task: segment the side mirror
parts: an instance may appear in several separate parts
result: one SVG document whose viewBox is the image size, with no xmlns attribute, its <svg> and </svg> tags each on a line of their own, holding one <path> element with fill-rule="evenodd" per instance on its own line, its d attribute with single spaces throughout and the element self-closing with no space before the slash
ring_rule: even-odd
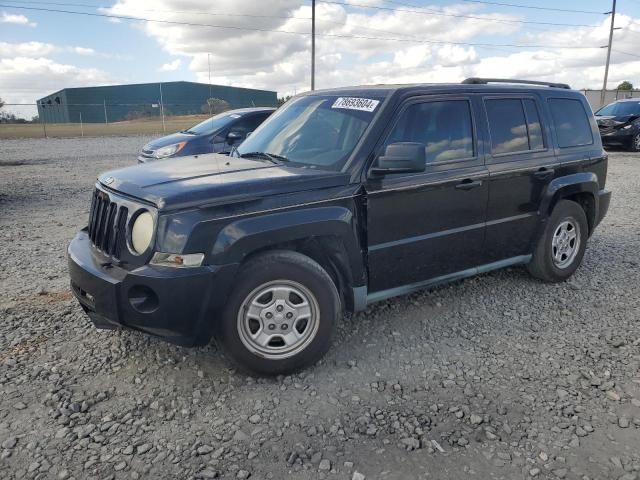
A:
<svg viewBox="0 0 640 480">
<path fill-rule="evenodd" d="M 235 131 L 230 131 L 227 135 L 226 139 L 228 144 L 232 145 L 242 140 L 243 139 L 243 135 L 239 132 Z"/>
<path fill-rule="evenodd" d="M 417 173 L 425 171 L 426 167 L 426 148 L 424 144 L 415 142 L 399 142 L 388 145 L 385 150 L 384 155 L 380 156 L 377 160 L 376 166 L 371 169 L 371 173 L 378 174 L 405 173 Z"/>
</svg>

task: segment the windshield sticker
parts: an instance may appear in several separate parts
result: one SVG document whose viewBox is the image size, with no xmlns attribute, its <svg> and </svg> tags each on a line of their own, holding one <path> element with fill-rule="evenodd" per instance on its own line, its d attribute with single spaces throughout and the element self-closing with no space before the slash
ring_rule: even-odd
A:
<svg viewBox="0 0 640 480">
<path fill-rule="evenodd" d="M 350 97 L 339 97 L 334 103 L 331 108 L 340 108 L 344 109 L 357 110 L 369 112 L 373 112 L 379 103 L 379 100 L 368 99 L 364 98 Z"/>
</svg>

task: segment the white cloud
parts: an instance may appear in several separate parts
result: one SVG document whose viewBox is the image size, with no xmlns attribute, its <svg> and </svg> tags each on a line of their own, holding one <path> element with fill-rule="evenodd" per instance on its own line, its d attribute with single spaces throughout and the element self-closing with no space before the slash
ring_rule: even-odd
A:
<svg viewBox="0 0 640 480">
<path fill-rule="evenodd" d="M 53 53 L 72 53 L 84 56 L 91 56 L 96 54 L 95 49 L 76 46 L 70 47 L 53 45 L 53 44 L 34 41 L 29 42 L 16 43 L 0 42 L 0 58 L 23 57 L 45 57 Z"/>
<path fill-rule="evenodd" d="M 57 48 L 52 44 L 33 41 L 29 42 L 17 43 L 0 42 L 0 58 L 13 57 L 17 56 L 26 57 L 39 57 L 48 55 L 54 51 Z"/>
<path fill-rule="evenodd" d="M 96 53 L 94 49 L 93 48 L 81 47 L 78 46 L 74 47 L 70 47 L 70 49 L 73 53 L 84 56 L 92 56 Z"/>
<path fill-rule="evenodd" d="M 443 43 L 472 41 L 476 36 L 485 35 L 489 25 L 495 38 L 516 33 L 521 25 L 504 21 L 519 20 L 518 16 L 507 14 L 482 14 L 475 5 L 464 5 L 445 8 L 428 7 L 444 15 L 423 15 L 408 11 L 354 8 L 342 5 L 319 3 L 317 7 L 317 87 L 328 87 L 349 84 L 407 81 L 427 81 L 436 75 L 451 77 L 451 81 L 459 81 L 462 67 L 478 63 L 480 56 L 479 51 L 473 47 Z M 213 24 L 229 28 L 213 28 L 162 24 L 151 22 L 143 23 L 141 28 L 169 54 L 190 57 L 189 67 L 199 81 L 207 81 L 209 53 L 213 82 L 241 86 L 275 89 L 281 94 L 308 89 L 310 69 L 310 26 L 307 19 L 311 16 L 310 6 L 301 6 L 297 0 L 273 0 L 266 11 L 263 4 L 254 0 L 221 0 L 214 3 L 204 0 L 193 0 L 189 7 L 198 14 L 170 13 L 186 10 L 179 0 L 120 0 L 110 9 L 111 13 L 144 18 L 146 10 L 153 8 L 163 12 L 163 19 L 189 22 Z M 354 0 L 353 3 L 377 5 L 383 2 L 376 0 Z M 451 15 L 470 14 L 480 18 L 456 18 Z M 231 11 L 235 16 L 206 15 Z M 299 18 L 264 18 L 259 15 Z M 501 21 L 497 23 L 490 23 L 483 19 Z M 416 10 L 404 6 L 401 10 Z M 282 31 L 305 33 L 298 35 Z"/>
<path fill-rule="evenodd" d="M 34 22 L 30 22 L 26 16 L 19 14 L 9 14 L 5 12 L 0 12 L 0 23 L 9 23 L 13 24 L 26 25 L 34 28 L 37 24 Z"/>
<path fill-rule="evenodd" d="M 567 82 L 576 87 L 599 88 L 602 80 L 605 50 L 601 49 L 559 49 L 557 45 L 577 47 L 605 45 L 608 37 L 608 19 L 604 16 L 594 23 L 594 28 L 576 27 L 543 27 L 520 24 L 523 15 L 490 13 L 480 5 L 458 4 L 447 7 L 429 6 L 425 15 L 411 11 L 419 8 L 398 6 L 400 10 L 370 9 L 335 4 L 317 3 L 317 88 L 359 84 L 429 82 L 458 82 L 468 76 L 515 77 Z M 221 28 L 145 22 L 136 23 L 133 28 L 142 30 L 174 59 L 158 68 L 164 72 L 175 71 L 185 65 L 198 81 L 207 82 L 210 62 L 213 83 L 277 90 L 280 95 L 307 90 L 310 83 L 310 7 L 297 0 L 270 0 L 268 9 L 258 0 L 190 0 L 188 8 L 195 13 L 187 14 L 183 0 L 118 0 L 105 12 L 139 18 L 154 17 L 174 21 L 215 25 Z M 614 51 L 611 60 L 610 87 L 625 79 L 640 84 L 640 60 Z M 636 53 L 640 22 L 628 16 L 617 15 L 616 25 L 624 28 L 616 31 L 614 50 Z M 47 45 L 30 42 L 26 44 L 0 44 L 0 57 L 22 58 L 33 57 L 46 62 Z M 78 76 L 68 75 L 77 84 L 95 84 L 97 76 L 105 74 L 96 70 L 78 69 Z M 543 45 L 539 48 L 485 47 L 474 43 Z M 55 47 L 54 53 L 94 54 L 80 47 Z M 388 5 L 381 0 L 352 0 L 357 4 Z M 22 78 L 23 85 L 29 85 L 35 76 Z M 0 86 L 5 82 L 6 73 L 1 69 Z M 57 88 L 69 86 L 65 79 Z M 461 19 L 450 15 L 468 16 Z"/>
<path fill-rule="evenodd" d="M 161 65 L 161 66 L 158 70 L 161 72 L 170 72 L 178 70 L 181 64 L 181 60 L 179 59 L 175 59 L 174 61 Z"/>
<path fill-rule="evenodd" d="M 3 92 L 2 98 L 8 103 L 29 103 L 34 104 L 36 99 L 64 88 L 111 83 L 113 79 L 105 72 L 92 68 L 82 68 L 72 65 L 58 63 L 48 58 L 30 58 L 22 56 L 11 58 L 0 58 L 0 92 Z M 25 109 L 13 109 L 8 108 L 26 116 Z M 35 114 L 35 108 L 28 111 L 31 115 Z"/>
</svg>

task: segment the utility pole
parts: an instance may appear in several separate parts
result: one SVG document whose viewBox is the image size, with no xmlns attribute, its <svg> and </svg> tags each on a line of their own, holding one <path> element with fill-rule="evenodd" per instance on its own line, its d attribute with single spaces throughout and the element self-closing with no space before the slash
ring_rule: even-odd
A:
<svg viewBox="0 0 640 480">
<path fill-rule="evenodd" d="M 162 120 L 163 129 L 163 133 L 166 133 L 165 121 L 164 106 L 163 100 L 162 83 L 159 84 L 160 96 L 160 104 Z"/>
<path fill-rule="evenodd" d="M 610 28 L 609 39 L 607 47 L 607 52 L 603 85 L 601 93 L 600 106 L 603 106 L 605 102 L 605 97 L 607 85 L 609 68 L 613 37 L 614 27 L 615 14 L 616 10 L 616 0 L 612 0 L 611 21 Z"/>
<path fill-rule="evenodd" d="M 103 106 L 104 110 L 105 124 L 108 124 L 107 110 L 106 105 L 106 99 L 103 99 Z"/>
<path fill-rule="evenodd" d="M 210 101 L 209 101 L 212 97 L 211 73 L 210 54 L 210 53 L 207 54 L 208 62 L 208 70 L 209 90 L 209 95 L 207 101 L 207 103 L 209 107 L 209 111 L 210 117 L 212 114 L 212 106 Z"/>
<path fill-rule="evenodd" d="M 315 88 L 315 23 L 316 1 L 312 0 L 312 27 L 311 50 L 311 90 L 313 91 Z"/>
</svg>

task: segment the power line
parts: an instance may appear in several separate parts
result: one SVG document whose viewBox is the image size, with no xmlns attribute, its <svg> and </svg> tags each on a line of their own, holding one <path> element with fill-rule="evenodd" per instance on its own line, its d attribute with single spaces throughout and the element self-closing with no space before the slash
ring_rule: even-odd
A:
<svg viewBox="0 0 640 480">
<path fill-rule="evenodd" d="M 258 18 L 274 18 L 300 20 L 307 20 L 311 21 L 313 17 L 306 17 L 267 15 L 237 14 L 219 13 L 191 11 L 146 9 L 134 8 L 130 10 L 137 11 L 164 13 L 201 15 L 220 16 L 241 17 Z M 96 9 L 108 9 L 112 6 L 79 3 L 59 2 L 29 1 L 15 0 L 4 0 L 10 3 L 25 4 L 60 6 L 67 6 Z M 391 32 L 387 30 L 350 24 L 356 28 L 376 32 L 394 35 L 398 35 L 409 38 L 419 38 L 414 35 L 398 32 Z M 324 22 L 330 23 L 341 26 L 347 26 L 343 23 L 323 19 Z"/>
<path fill-rule="evenodd" d="M 228 29 L 233 30 L 268 32 L 309 36 L 310 32 L 298 32 L 286 30 L 211 24 L 156 19 L 99 13 L 83 12 L 55 9 L 34 7 L 30 7 L 0 4 L 0 7 L 25 10 L 67 14 L 125 20 L 159 23 L 173 25 Z M 358 35 L 354 35 L 323 33 L 318 33 L 315 35 L 324 37 L 388 41 L 423 44 L 442 44 L 472 46 L 492 48 L 497 47 L 528 48 L 585 49 L 590 49 L 601 48 L 598 46 L 574 46 L 547 44 L 502 44 L 446 41 L 442 40 L 437 40 L 402 38 L 392 38 Z"/>
<path fill-rule="evenodd" d="M 638 58 L 640 58 L 640 55 L 623 51 L 621 51 L 616 49 L 612 49 L 613 52 L 630 56 Z"/>
<path fill-rule="evenodd" d="M 214 16 L 237 17 L 262 18 L 273 18 L 299 20 L 311 20 L 311 17 L 300 17 L 284 15 L 268 15 L 246 14 L 240 14 L 213 12 L 194 11 L 174 10 L 144 9 L 142 8 L 133 8 L 132 11 L 163 13 L 175 13 L 180 14 L 203 15 Z M 10 3 L 33 5 L 69 6 L 76 7 L 98 9 L 111 9 L 113 6 L 79 3 L 55 2 L 12 0 L 6 0 Z"/>
<path fill-rule="evenodd" d="M 355 7 L 388 11 L 401 12 L 424 15 L 432 15 L 459 18 L 465 18 L 491 22 L 515 24 L 529 24 L 578 27 L 588 27 L 593 28 L 593 25 L 546 22 L 520 20 L 487 18 L 478 16 L 458 14 L 447 13 L 437 10 L 419 7 L 419 10 L 411 9 L 403 9 L 364 4 L 341 2 L 333 0 L 318 0 L 318 3 L 342 5 L 348 7 Z"/>
<path fill-rule="evenodd" d="M 604 12 L 589 10 L 565 9 L 560 8 L 546 7 L 535 6 L 531 5 L 519 4 L 506 3 L 490 1 L 476 0 L 462 0 L 462 1 L 470 3 L 486 4 L 488 5 L 505 6 L 519 8 L 550 11 L 561 12 L 581 13 L 586 14 L 595 14 L 600 15 L 607 14 L 610 12 Z M 397 3 L 390 0 L 386 0 L 391 3 Z"/>
</svg>

